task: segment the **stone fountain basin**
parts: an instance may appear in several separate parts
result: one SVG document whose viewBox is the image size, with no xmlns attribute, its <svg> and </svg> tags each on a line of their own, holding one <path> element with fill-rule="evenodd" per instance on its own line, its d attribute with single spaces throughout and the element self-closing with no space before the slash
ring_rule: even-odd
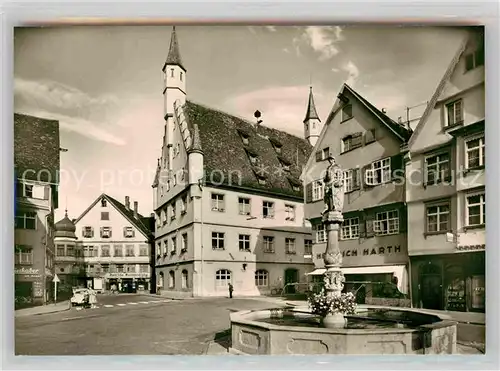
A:
<svg viewBox="0 0 500 371">
<path fill-rule="evenodd" d="M 311 318 L 311 314 L 307 308 L 282 308 L 276 309 L 234 312 L 230 314 L 231 323 L 232 345 L 229 351 L 234 354 L 257 355 L 307 355 L 336 354 L 341 355 L 364 354 L 368 355 L 407 354 L 456 354 L 456 345 L 457 329 L 456 322 L 444 320 L 437 316 L 420 312 L 416 309 L 385 307 L 376 308 L 359 308 L 355 318 L 368 317 L 372 315 L 372 311 L 386 310 L 388 314 L 401 315 L 414 319 L 415 323 L 410 327 L 396 325 L 390 328 L 347 328 L 335 329 L 277 324 L 266 322 L 273 318 L 288 317 L 292 316 L 298 320 L 305 317 Z M 375 321 L 371 318 L 368 322 Z"/>
</svg>

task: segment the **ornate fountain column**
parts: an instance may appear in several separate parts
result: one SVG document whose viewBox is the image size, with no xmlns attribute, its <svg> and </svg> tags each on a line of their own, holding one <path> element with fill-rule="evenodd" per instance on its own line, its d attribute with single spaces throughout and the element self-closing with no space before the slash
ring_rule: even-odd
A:
<svg viewBox="0 0 500 371">
<path fill-rule="evenodd" d="M 343 171 L 335 161 L 334 157 L 330 155 L 328 159 L 330 163 L 324 178 L 325 192 L 324 200 L 325 204 L 325 209 L 322 215 L 322 219 L 327 235 L 326 252 L 325 250 L 324 261 L 326 270 L 324 276 L 325 290 L 328 297 L 340 297 L 344 285 L 345 279 L 341 269 L 342 261 L 342 254 L 339 248 L 339 236 L 340 230 L 343 220 L 342 212 L 344 195 L 343 182 Z M 344 327 L 345 323 L 344 315 L 340 313 L 336 314 L 329 314 L 324 319 L 325 326 L 330 327 Z"/>
</svg>

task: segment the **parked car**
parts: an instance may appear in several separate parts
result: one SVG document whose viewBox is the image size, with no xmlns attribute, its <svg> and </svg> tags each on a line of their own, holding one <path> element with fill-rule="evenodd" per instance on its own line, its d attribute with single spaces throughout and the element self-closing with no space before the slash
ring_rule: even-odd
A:
<svg viewBox="0 0 500 371">
<path fill-rule="evenodd" d="M 89 291 L 87 288 L 73 288 L 73 295 L 70 300 L 72 306 L 83 306 L 87 304 L 88 303 Z"/>
</svg>

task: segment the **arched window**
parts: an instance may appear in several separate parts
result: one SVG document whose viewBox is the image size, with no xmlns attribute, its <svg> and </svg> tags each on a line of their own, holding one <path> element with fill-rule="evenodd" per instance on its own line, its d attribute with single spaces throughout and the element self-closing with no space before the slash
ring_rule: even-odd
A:
<svg viewBox="0 0 500 371">
<path fill-rule="evenodd" d="M 269 283 L 268 276 L 268 271 L 263 269 L 262 269 L 255 271 L 255 285 L 259 287 L 269 286 L 268 285 L 268 281 Z"/>
<path fill-rule="evenodd" d="M 230 271 L 226 269 L 221 269 L 216 272 L 216 286 L 219 287 L 227 287 L 231 281 L 231 271 Z"/>
<path fill-rule="evenodd" d="M 182 277 L 181 275 L 182 280 L 181 281 L 182 289 L 187 289 L 188 287 L 188 272 L 187 270 L 183 270 L 182 273 Z"/>
<path fill-rule="evenodd" d="M 172 269 L 170 272 L 169 270 L 169 288 L 174 288 L 175 286 L 175 273 Z"/>
<path fill-rule="evenodd" d="M 159 274 L 158 282 L 158 286 L 163 287 L 164 287 L 164 274 L 165 273 L 161 272 Z"/>
</svg>

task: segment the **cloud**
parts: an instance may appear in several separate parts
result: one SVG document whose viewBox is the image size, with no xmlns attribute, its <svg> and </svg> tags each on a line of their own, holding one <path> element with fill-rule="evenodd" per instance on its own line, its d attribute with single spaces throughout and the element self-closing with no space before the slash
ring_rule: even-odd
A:
<svg viewBox="0 0 500 371">
<path fill-rule="evenodd" d="M 360 73 L 359 70 L 355 64 L 351 61 L 348 61 L 342 68 L 344 71 L 348 72 L 348 77 L 346 81 L 347 84 L 353 87 Z"/>
<path fill-rule="evenodd" d="M 342 36 L 343 29 L 339 26 L 308 26 L 303 31 L 301 35 L 293 40 L 294 45 L 298 45 L 301 41 L 307 43 L 315 52 L 319 54 L 319 60 L 323 61 L 330 59 L 340 53 L 336 45 L 345 38 Z"/>
<path fill-rule="evenodd" d="M 268 31 L 272 32 L 276 32 L 277 30 L 275 26 L 269 25 L 271 26 L 265 26 Z"/>
<path fill-rule="evenodd" d="M 61 129 L 77 133 L 93 139 L 117 145 L 124 145 L 125 141 L 106 130 L 111 126 L 105 118 L 109 112 L 118 106 L 118 99 L 112 95 L 91 96 L 75 88 L 53 81 L 33 81 L 16 78 L 14 82 L 14 95 L 15 111 L 35 116 L 59 120 Z"/>
<path fill-rule="evenodd" d="M 282 51 L 286 53 L 290 53 L 290 50 L 287 48 L 283 48 Z"/>
<path fill-rule="evenodd" d="M 241 117 L 251 119 L 253 112 L 257 109 L 262 112 L 263 125 L 286 131 L 295 135 L 302 137 L 304 136 L 303 121 L 306 110 L 309 91 L 309 86 L 293 86 L 285 87 L 277 86 L 245 93 L 232 98 L 225 102 L 224 106 L 228 112 L 232 112 Z M 331 99 L 334 94 L 327 94 L 319 90 L 315 89 L 314 94 L 315 103 L 319 114 L 330 111 Z"/>
<path fill-rule="evenodd" d="M 331 68 L 331 71 L 336 73 L 341 71 L 337 68 Z"/>
</svg>

